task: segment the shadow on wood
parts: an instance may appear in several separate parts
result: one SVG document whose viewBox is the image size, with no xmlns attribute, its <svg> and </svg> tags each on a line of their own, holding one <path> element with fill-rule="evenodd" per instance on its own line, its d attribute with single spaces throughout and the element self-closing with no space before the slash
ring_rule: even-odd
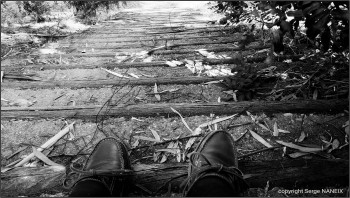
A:
<svg viewBox="0 0 350 198">
<path fill-rule="evenodd" d="M 247 183 L 253 188 L 264 188 L 269 180 L 271 188 L 276 186 L 290 189 L 299 188 L 320 189 L 329 186 L 349 186 L 349 161 L 341 159 L 330 160 L 320 159 L 292 159 L 290 160 L 254 161 L 239 161 L 239 167 L 245 175 L 250 177 L 246 179 Z M 43 192 L 63 192 L 62 181 L 65 176 L 65 170 L 49 167 L 43 167 L 39 168 L 16 168 L 1 175 L 1 187 L 2 195 L 6 196 L 33 195 L 37 195 Z M 155 192 L 161 187 L 166 186 L 169 180 L 175 177 L 184 176 L 170 182 L 174 192 L 179 192 L 179 185 L 186 177 L 187 169 L 188 165 L 183 163 L 175 163 L 173 164 L 149 164 L 151 165 L 140 164 L 134 166 L 135 174 L 134 180 L 136 184 L 140 185 L 149 190 Z M 168 189 L 165 187 L 164 190 Z"/>
</svg>

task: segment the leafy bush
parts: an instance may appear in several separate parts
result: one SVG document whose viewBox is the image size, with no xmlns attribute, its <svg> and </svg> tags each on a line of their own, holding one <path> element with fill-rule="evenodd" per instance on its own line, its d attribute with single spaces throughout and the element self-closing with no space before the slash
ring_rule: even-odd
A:
<svg viewBox="0 0 350 198">
<path fill-rule="evenodd" d="M 79 18 L 82 19 L 86 19 L 89 21 L 88 22 L 92 20 L 92 18 L 96 18 L 98 9 L 104 9 L 108 11 L 111 7 L 116 6 L 119 8 L 121 2 L 122 5 L 126 5 L 126 1 L 67 1 L 67 4 L 70 6 L 75 8 L 75 12 L 74 15 Z"/>
<path fill-rule="evenodd" d="M 221 21 L 224 22 L 228 20 L 235 24 L 245 19 L 249 23 L 254 20 L 260 22 L 266 27 L 271 28 L 274 26 L 279 26 L 278 32 L 274 32 L 273 39 L 274 50 L 278 52 L 283 50 L 283 36 L 287 33 L 294 37 L 296 31 L 299 31 L 299 25 L 302 20 L 305 24 L 307 37 L 316 44 L 316 46 L 325 51 L 331 49 L 338 52 L 348 49 L 349 43 L 349 1 L 265 1 L 243 2 L 245 1 L 224 2 L 219 1 L 211 8 L 220 13 L 225 13 L 226 17 Z M 288 16 L 292 18 L 290 21 L 287 20 Z"/>
</svg>

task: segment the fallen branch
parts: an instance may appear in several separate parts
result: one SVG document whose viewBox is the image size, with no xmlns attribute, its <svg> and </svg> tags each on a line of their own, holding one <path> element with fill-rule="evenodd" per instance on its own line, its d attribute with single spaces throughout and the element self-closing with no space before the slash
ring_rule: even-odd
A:
<svg viewBox="0 0 350 198">
<path fill-rule="evenodd" d="M 76 122 L 73 122 L 64 129 L 59 132 L 54 136 L 51 138 L 36 150 L 40 152 L 52 146 L 61 138 L 69 132 L 71 128 L 74 124 Z M 14 166 L 14 167 L 18 167 L 23 165 L 33 158 L 35 156 L 34 152 L 30 154 Z"/>
</svg>

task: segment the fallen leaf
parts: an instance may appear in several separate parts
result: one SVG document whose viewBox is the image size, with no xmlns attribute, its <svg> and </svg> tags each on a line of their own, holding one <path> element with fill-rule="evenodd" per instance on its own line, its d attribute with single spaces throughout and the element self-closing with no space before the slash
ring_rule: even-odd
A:
<svg viewBox="0 0 350 198">
<path fill-rule="evenodd" d="M 34 147 L 32 147 L 33 152 L 36 157 L 45 163 L 52 166 L 64 166 L 59 164 L 58 164 L 52 161 L 42 153 L 39 151 Z"/>
<path fill-rule="evenodd" d="M 35 102 L 34 100 L 33 102 L 25 99 L 17 99 L 15 100 L 14 101 L 9 103 L 9 105 L 14 106 L 27 107 L 32 106 Z"/>
<path fill-rule="evenodd" d="M 132 148 L 136 148 L 139 144 L 139 139 L 138 139 L 132 144 Z"/>
<path fill-rule="evenodd" d="M 152 62 L 153 58 L 154 57 L 150 56 L 146 58 L 142 61 L 145 62 Z"/>
<path fill-rule="evenodd" d="M 202 128 L 218 123 L 232 118 L 238 115 L 236 114 L 233 115 L 221 118 L 218 118 L 214 120 L 204 123 L 198 126 L 198 127 Z"/>
<path fill-rule="evenodd" d="M 137 121 L 144 122 L 144 120 L 138 119 L 134 117 L 131 117 L 131 120 L 136 120 Z"/>
<path fill-rule="evenodd" d="M 282 129 L 278 129 L 279 132 L 282 133 L 290 133 L 290 131 L 287 131 Z"/>
<path fill-rule="evenodd" d="M 255 123 L 262 128 L 267 131 L 272 131 L 264 125 L 260 123 Z"/>
<path fill-rule="evenodd" d="M 121 74 L 108 70 L 104 68 L 100 68 L 103 70 L 104 70 L 109 73 L 116 76 L 124 78 L 131 78 L 126 76 L 125 76 Z"/>
<path fill-rule="evenodd" d="M 305 147 L 299 146 L 295 144 L 281 141 L 277 140 L 276 141 L 276 142 L 285 146 L 299 150 L 303 152 L 313 152 L 322 151 L 322 148 L 315 148 Z"/>
<path fill-rule="evenodd" d="M 301 131 L 300 137 L 298 138 L 297 142 L 302 142 L 305 138 L 306 136 L 304 131 Z"/>
<path fill-rule="evenodd" d="M 4 128 L 4 127 L 1 123 L 1 132 Z"/>
<path fill-rule="evenodd" d="M 219 81 L 210 81 L 203 84 L 207 85 L 214 84 L 218 84 L 224 82 L 221 80 L 217 80 Z"/>
<path fill-rule="evenodd" d="M 151 131 L 156 140 L 160 141 L 161 139 L 158 133 L 154 130 L 150 128 L 149 128 Z"/>
<path fill-rule="evenodd" d="M 290 117 L 294 115 L 291 113 L 286 113 L 282 115 L 286 116 L 284 117 L 289 117 L 290 115 Z"/>
<path fill-rule="evenodd" d="M 158 93 L 157 86 L 156 82 L 154 86 L 154 91 L 156 99 L 159 101 L 161 100 L 160 95 Z"/>
<path fill-rule="evenodd" d="M 267 147 L 270 148 L 273 146 L 271 145 L 267 142 L 259 135 L 253 131 L 251 130 L 249 130 L 252 136 L 261 143 Z"/>
<path fill-rule="evenodd" d="M 185 63 L 182 63 L 184 62 L 178 61 L 172 60 L 174 61 L 168 61 L 164 62 L 169 66 L 172 67 L 176 67 Z"/>
<path fill-rule="evenodd" d="M 190 129 L 190 128 L 183 117 L 182 116 L 179 112 L 174 109 L 175 108 L 170 107 L 171 110 L 175 113 L 179 115 L 183 123 L 186 127 L 192 134 L 196 135 L 192 129 Z"/>
<path fill-rule="evenodd" d="M 3 82 L 4 71 L 1 71 L 1 82 Z"/>
<path fill-rule="evenodd" d="M 273 132 L 273 136 L 278 136 L 279 132 L 277 125 L 277 122 L 275 122 L 273 128 L 274 129 Z"/>
<path fill-rule="evenodd" d="M 191 137 L 193 138 L 190 138 L 187 142 L 185 146 L 185 151 L 187 151 L 191 148 L 194 143 L 196 139 L 196 137 Z"/>
<path fill-rule="evenodd" d="M 131 73 L 127 73 L 131 76 L 137 78 L 139 78 L 139 76 L 135 75 L 137 74 Z"/>
<path fill-rule="evenodd" d="M 163 163 L 167 160 L 167 156 L 165 155 L 163 155 L 161 160 L 160 163 Z"/>
<path fill-rule="evenodd" d="M 154 152 L 153 157 L 154 162 L 156 162 L 158 160 L 159 156 L 161 153 L 159 152 Z"/>
<path fill-rule="evenodd" d="M 340 144 L 339 140 L 335 139 L 334 139 L 332 143 L 332 150 L 334 150 L 338 148 Z"/>
<path fill-rule="evenodd" d="M 180 150 L 177 148 L 167 148 L 165 149 L 158 149 L 154 152 L 166 152 L 174 154 L 177 154 L 177 150 Z"/>
<path fill-rule="evenodd" d="M 295 158 L 296 158 L 310 154 L 311 153 L 303 152 L 297 152 L 289 154 L 290 157 Z"/>
<path fill-rule="evenodd" d="M 133 137 L 141 140 L 156 142 L 162 142 L 159 140 L 147 137 L 141 136 L 135 136 Z"/>
</svg>

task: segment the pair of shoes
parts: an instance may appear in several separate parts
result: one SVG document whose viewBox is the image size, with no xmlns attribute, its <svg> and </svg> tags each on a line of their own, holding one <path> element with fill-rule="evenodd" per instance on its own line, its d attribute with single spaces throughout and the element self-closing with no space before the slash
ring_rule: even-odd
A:
<svg viewBox="0 0 350 198">
<path fill-rule="evenodd" d="M 238 169 L 238 165 L 235 145 L 232 136 L 228 133 L 224 131 L 215 131 L 206 135 L 195 150 L 190 156 L 190 163 L 188 173 L 188 178 L 182 183 L 184 196 L 241 196 L 241 193 L 248 189 L 248 185 L 244 182 L 242 172 Z M 80 174 L 78 181 L 74 184 L 73 189 L 83 181 L 89 180 L 98 182 L 102 184 L 108 189 L 111 196 L 127 196 L 128 191 L 127 187 L 131 186 L 131 181 L 132 171 L 126 147 L 123 143 L 113 138 L 106 138 L 99 142 L 85 164 L 83 170 L 79 170 L 71 166 L 72 171 Z M 75 192 L 74 194 L 80 194 Z"/>
<path fill-rule="evenodd" d="M 126 146 L 122 142 L 117 140 L 113 138 L 105 138 L 98 143 L 95 147 L 88 159 L 82 170 L 75 168 L 73 163 L 70 167 L 72 171 L 66 178 L 64 185 L 67 188 L 71 188 L 72 190 L 70 194 L 73 194 L 77 196 L 89 196 L 90 194 L 94 194 L 94 189 L 85 187 L 79 187 L 78 188 L 79 184 L 91 182 L 105 187 L 105 189 L 108 189 L 108 195 L 113 196 L 127 196 L 130 185 L 132 183 L 131 178 L 133 174 L 133 170 L 131 170 L 131 164 L 128 155 Z M 73 184 L 75 185 L 67 187 L 68 178 L 77 173 L 79 174 L 78 180 Z"/>
</svg>

